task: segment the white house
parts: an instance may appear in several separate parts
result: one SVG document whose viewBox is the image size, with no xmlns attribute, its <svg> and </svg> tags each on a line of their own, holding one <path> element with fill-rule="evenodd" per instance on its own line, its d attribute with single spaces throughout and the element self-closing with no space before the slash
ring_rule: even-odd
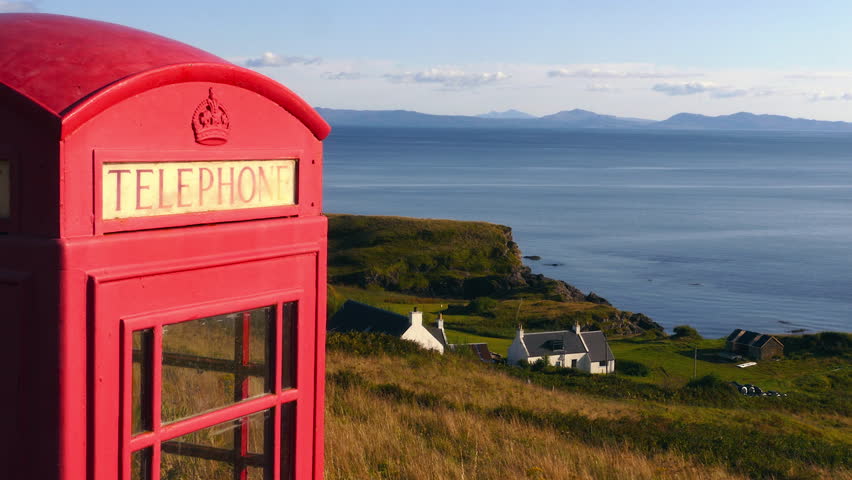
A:
<svg viewBox="0 0 852 480">
<path fill-rule="evenodd" d="M 523 360 L 533 363 L 543 358 L 549 365 L 574 368 L 591 374 L 604 373 L 611 373 L 615 371 L 615 358 L 602 331 L 582 332 L 578 324 L 573 330 L 527 333 L 519 326 L 514 339 L 508 350 L 508 364 L 517 364 Z"/>
<path fill-rule="evenodd" d="M 437 351 L 443 354 L 447 346 L 446 336 L 441 314 L 434 325 L 423 325 L 423 313 L 416 308 L 406 316 L 351 300 L 347 300 L 338 312 L 328 322 L 328 331 L 347 332 L 352 331 L 382 333 L 418 343 L 424 348 Z"/>
<path fill-rule="evenodd" d="M 423 323 L 422 313 L 415 306 L 413 311 L 409 313 L 409 328 L 400 336 L 404 340 L 409 340 L 419 344 L 427 349 L 436 350 L 443 354 L 447 344 L 442 315 L 440 313 L 435 326 L 424 326 Z"/>
</svg>

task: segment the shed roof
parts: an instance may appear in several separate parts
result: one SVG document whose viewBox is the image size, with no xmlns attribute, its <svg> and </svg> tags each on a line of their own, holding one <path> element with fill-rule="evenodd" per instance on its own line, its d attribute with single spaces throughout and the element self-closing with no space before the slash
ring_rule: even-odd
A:
<svg viewBox="0 0 852 480">
<path fill-rule="evenodd" d="M 768 342 L 773 339 L 780 344 L 782 343 L 773 336 L 768 334 L 763 334 L 756 332 L 739 329 L 735 329 L 727 338 L 728 342 L 760 348 L 764 346 Z"/>
<path fill-rule="evenodd" d="M 209 81 L 234 84 L 252 90 L 276 102 L 305 124 L 319 140 L 325 138 L 331 129 L 314 110 L 297 96 L 280 84 L 262 75 L 232 64 L 212 54 L 186 44 L 147 32 L 115 24 L 60 15 L 19 13 L 0 15 L 0 83 L 66 123 L 73 117 L 78 117 L 71 125 L 75 127 L 109 106 L 142 91 L 169 84 L 193 81 Z M 5 92 L 0 87 L 0 97 Z"/>
<path fill-rule="evenodd" d="M 741 329 L 736 329 L 727 337 L 726 341 L 732 342 L 743 333 L 746 331 Z"/>
<path fill-rule="evenodd" d="M 448 346 L 455 351 L 460 351 L 464 349 L 468 349 L 474 353 L 482 362 L 492 362 L 494 359 L 492 353 L 489 349 L 487 343 L 468 343 L 464 344 L 453 344 Z"/>
</svg>

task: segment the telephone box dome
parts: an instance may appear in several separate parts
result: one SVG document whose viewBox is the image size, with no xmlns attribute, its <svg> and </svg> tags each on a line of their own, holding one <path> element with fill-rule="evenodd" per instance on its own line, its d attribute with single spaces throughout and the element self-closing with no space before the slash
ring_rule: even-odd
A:
<svg viewBox="0 0 852 480">
<path fill-rule="evenodd" d="M 235 85 L 252 90 L 275 101 L 301 121 L 321 140 L 329 133 L 330 127 L 310 106 L 282 85 L 260 74 L 230 63 L 214 55 L 186 44 L 151 33 L 111 23 L 51 14 L 2 14 L 0 19 L 0 100 L 13 93 L 22 96 L 40 108 L 62 120 L 65 135 L 109 106 L 140 92 L 167 84 L 196 81 L 210 81 Z"/>
</svg>

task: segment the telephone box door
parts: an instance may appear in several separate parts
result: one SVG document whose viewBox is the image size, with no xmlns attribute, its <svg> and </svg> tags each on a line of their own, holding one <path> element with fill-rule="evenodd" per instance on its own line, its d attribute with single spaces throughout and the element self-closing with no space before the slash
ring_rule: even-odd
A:
<svg viewBox="0 0 852 480">
<path fill-rule="evenodd" d="M 94 451 L 95 480 L 129 480 L 203 478 L 208 480 L 313 478 L 314 444 L 313 433 L 315 366 L 317 254 L 307 253 L 237 262 L 222 259 L 155 270 L 101 273 L 90 276 L 90 291 L 93 298 L 93 377 Z M 120 439 L 114 439 L 115 421 L 119 421 Z"/>
</svg>

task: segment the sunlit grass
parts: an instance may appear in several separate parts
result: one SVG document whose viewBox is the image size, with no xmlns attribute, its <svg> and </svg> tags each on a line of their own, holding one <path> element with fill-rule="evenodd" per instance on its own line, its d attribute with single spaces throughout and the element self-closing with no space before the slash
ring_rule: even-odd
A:
<svg viewBox="0 0 852 480">
<path fill-rule="evenodd" d="M 747 478 L 731 467 L 741 461 L 734 456 L 713 453 L 712 444 L 699 451 L 657 450 L 641 443 L 641 438 L 619 437 L 621 441 L 599 442 L 608 429 L 646 422 L 676 431 L 716 425 L 725 432 L 740 432 L 744 439 L 760 434 L 801 436 L 851 445 L 847 417 L 824 419 L 822 415 L 796 414 L 734 408 L 711 408 L 653 402 L 609 399 L 576 391 L 540 387 L 468 358 L 451 355 L 355 355 L 333 350 L 328 355 L 326 478 L 460 479 L 529 478 L 554 479 L 585 478 L 594 479 Z M 846 467 L 833 468 L 792 460 L 774 474 L 776 478 L 850 478 Z M 588 423 L 593 428 L 604 428 L 600 432 L 564 430 L 546 419 L 565 417 Z M 545 423 L 492 414 L 497 408 L 527 413 Z M 756 463 L 746 463 L 753 473 L 762 468 L 759 457 Z"/>
</svg>

